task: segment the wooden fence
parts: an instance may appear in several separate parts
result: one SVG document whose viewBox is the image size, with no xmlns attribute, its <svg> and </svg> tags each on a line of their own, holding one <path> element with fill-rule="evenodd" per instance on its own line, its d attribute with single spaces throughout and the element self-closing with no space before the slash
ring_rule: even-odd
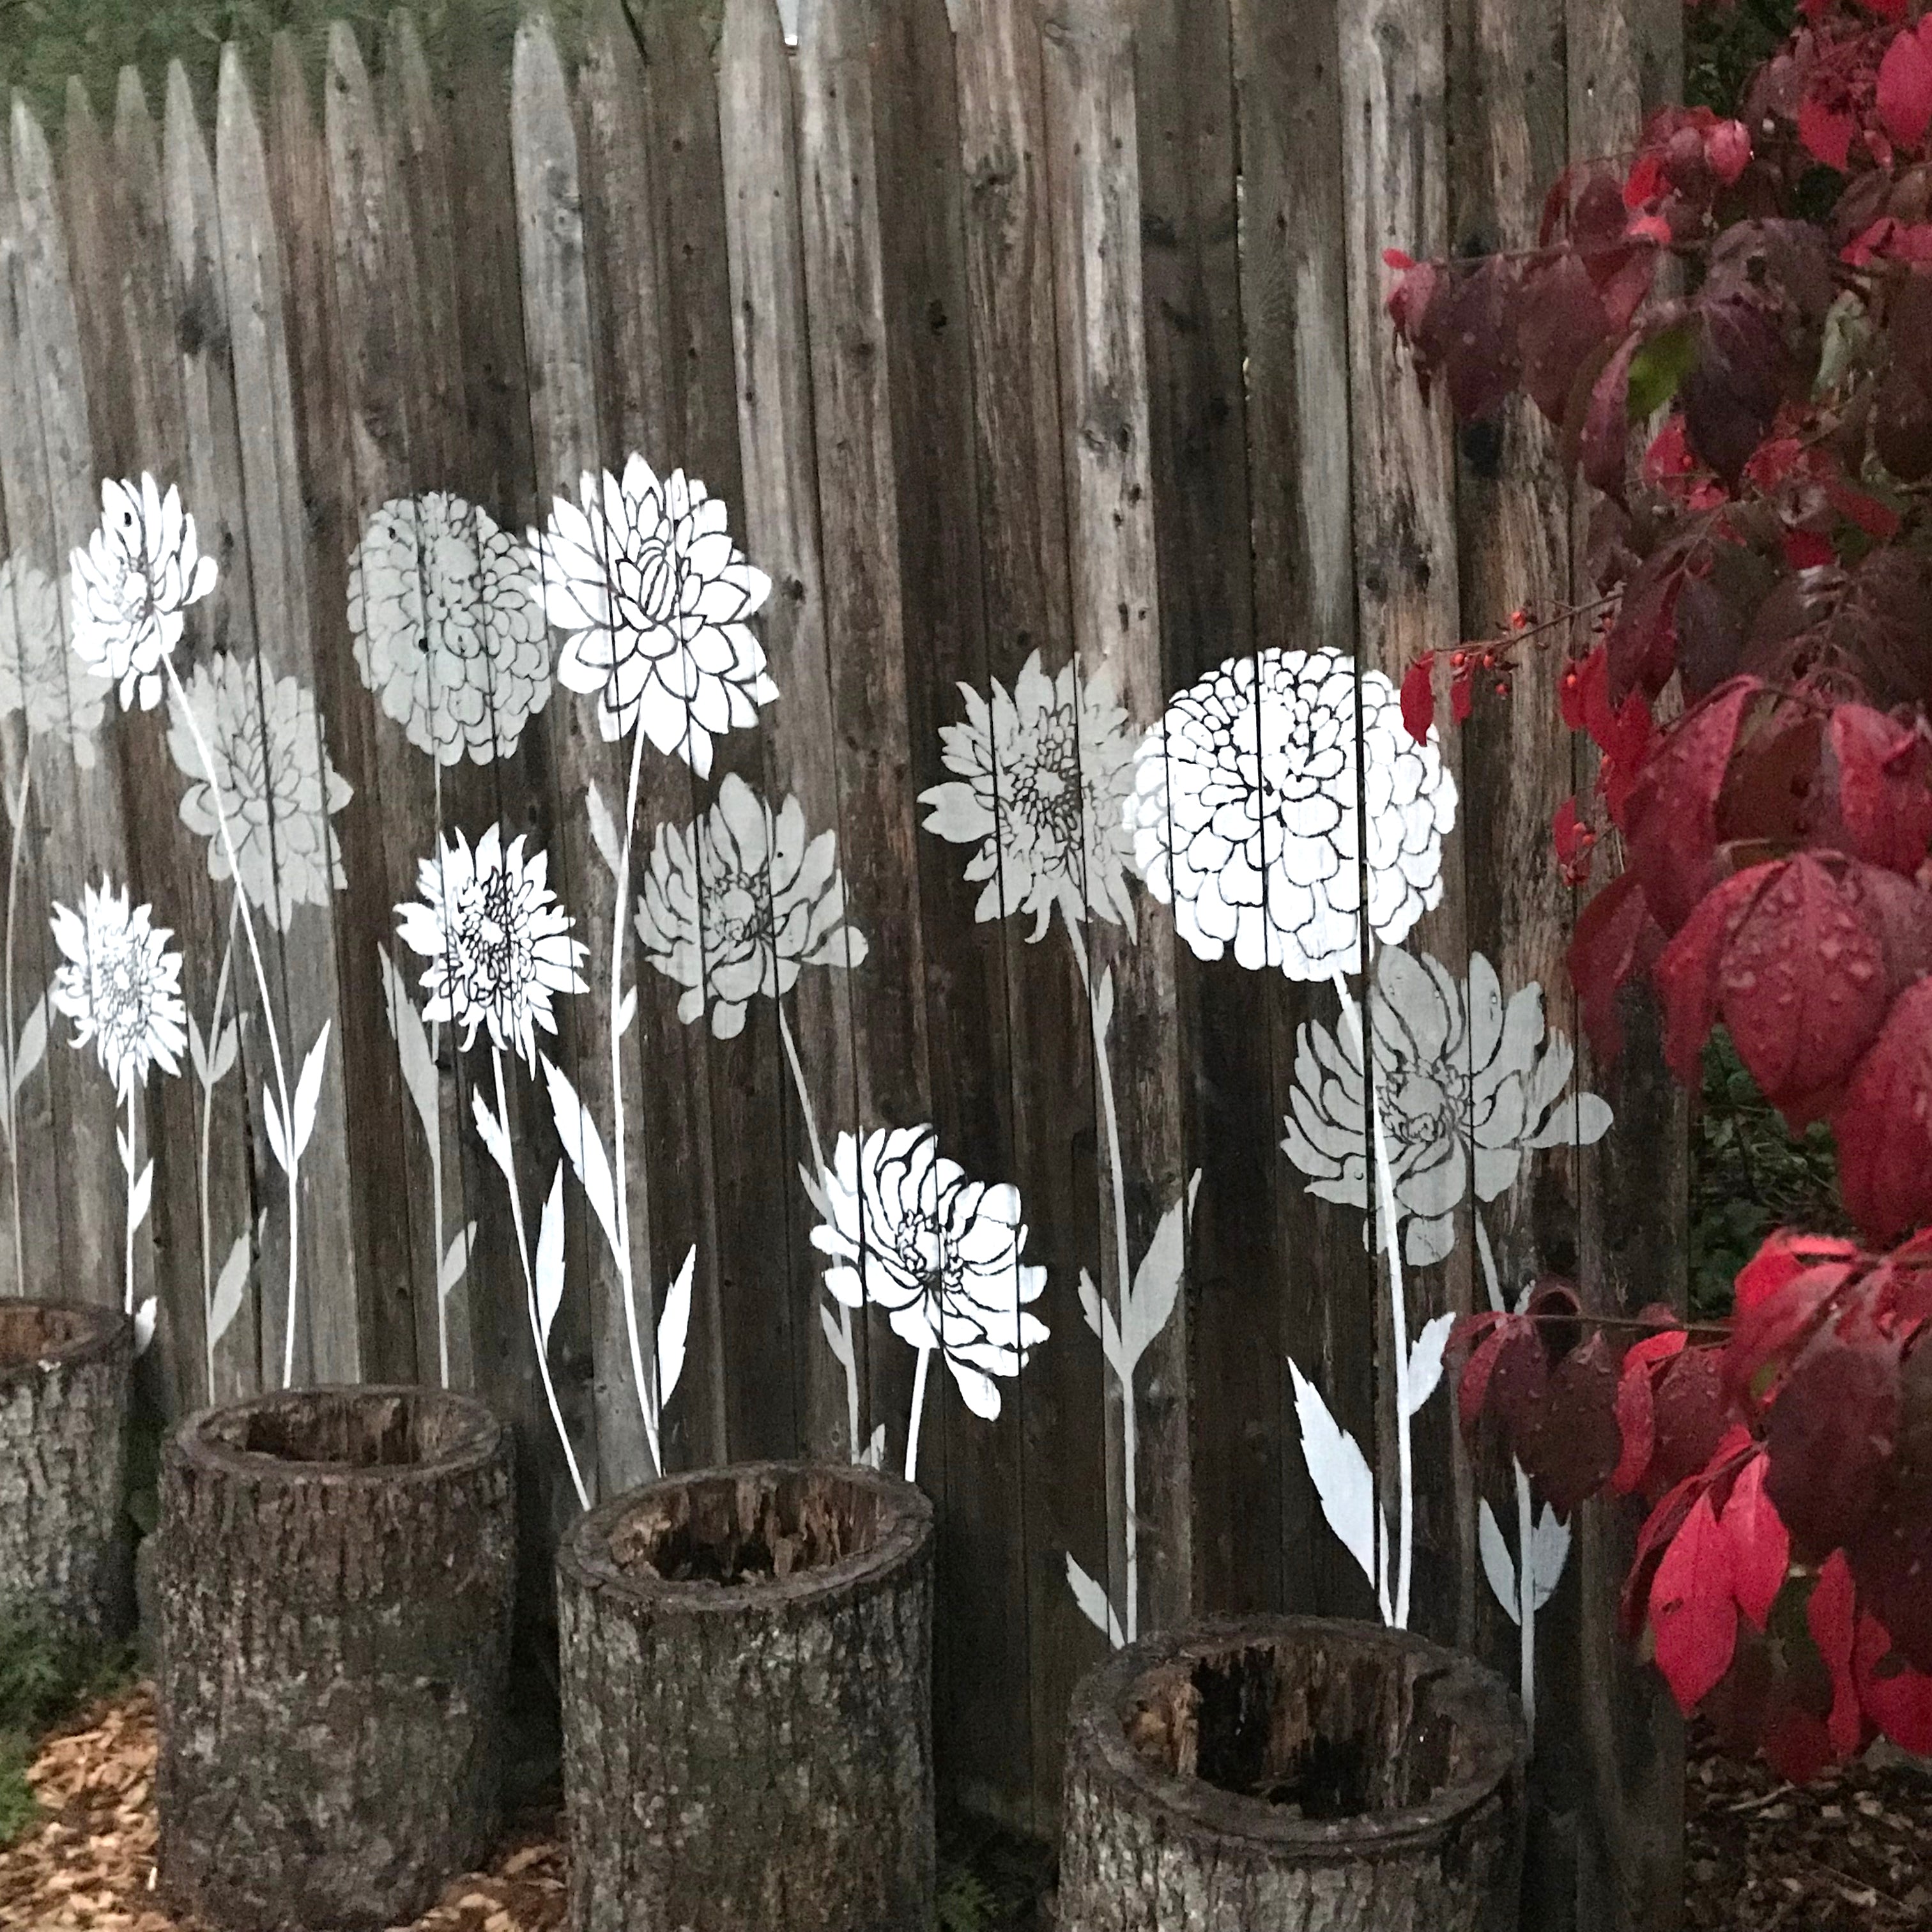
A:
<svg viewBox="0 0 1932 1932">
<path fill-rule="evenodd" d="M 1415 654 L 1568 593 L 1572 515 L 1551 437 L 1523 415 L 1454 437 L 1390 345 L 1382 254 L 1521 245 L 1564 165 L 1616 152 L 1676 79 L 1673 0 L 813 0 L 791 46 L 770 0 L 646 0 L 568 52 L 532 17 L 512 67 L 430 76 L 403 14 L 378 49 L 336 32 L 317 100 L 291 47 L 252 76 L 230 50 L 217 98 L 70 99 L 58 153 L 17 102 L 0 166 L 0 670 L 9 842 L 0 1257 L 25 1292 L 156 1300 L 154 1385 L 172 1410 L 294 1378 L 443 1379 L 481 1389 L 517 1420 L 532 1568 L 578 1499 L 670 1467 L 811 1450 L 917 1462 L 942 1512 L 939 1715 L 948 1782 L 962 1799 L 1048 1828 L 1070 1688 L 1111 1640 L 1202 1608 L 1395 1614 L 1534 1678 L 1540 1715 L 1529 1924 L 1662 1925 L 1676 1912 L 1678 1744 L 1658 1696 L 1612 1631 L 1624 1526 L 1530 1519 L 1508 1471 L 1469 1465 L 1429 1368 L 1445 1314 L 1562 1270 L 1605 1310 L 1672 1296 L 1682 1280 L 1682 1119 L 1642 1031 L 1618 1069 L 1580 1064 L 1561 956 L 1576 908 L 1546 850 L 1550 812 L 1579 782 L 1544 660 L 1426 757 L 1400 734 L 1388 684 Z M 172 934 L 192 1036 L 124 1094 L 61 1009 L 167 1015 L 126 976 L 56 977 L 70 956 L 152 960 L 112 904 L 51 929 L 104 875 Z M 512 866 L 450 906 L 472 975 L 436 1010 L 397 910 L 470 862 Z M 511 1004 L 548 982 L 555 1033 L 461 1024 L 479 980 L 508 970 Z M 536 851 L 586 953 L 517 948 Z M 216 575 L 182 568 L 172 484 Z"/>
</svg>

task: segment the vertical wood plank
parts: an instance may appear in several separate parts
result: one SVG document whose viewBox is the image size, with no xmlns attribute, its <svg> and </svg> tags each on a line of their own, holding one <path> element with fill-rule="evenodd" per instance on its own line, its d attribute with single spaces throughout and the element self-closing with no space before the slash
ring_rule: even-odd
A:
<svg viewBox="0 0 1932 1932">
<path fill-rule="evenodd" d="M 215 176 L 240 443 L 242 482 L 256 625 L 258 703 L 295 719 L 288 756 L 328 755 L 318 714 L 304 733 L 298 694 L 314 693 L 310 557 L 285 302 L 284 267 L 260 122 L 238 52 L 232 44 L 224 50 L 218 101 Z M 358 1277 L 335 942 L 338 839 L 319 784 L 308 801 L 270 812 L 268 830 L 279 898 L 305 890 L 310 904 L 285 907 L 280 921 L 256 908 L 289 1095 L 325 1026 L 332 1029 L 314 1136 L 301 1164 L 299 1254 L 304 1288 L 295 1300 L 296 1376 L 322 1382 L 359 1380 L 363 1355 Z M 264 1246 L 264 1345 L 286 1350 L 288 1188 L 262 1134 L 257 1142 L 258 1196 L 268 1204 Z M 285 1353 L 265 1359 L 264 1371 L 278 1382 Z"/>
</svg>

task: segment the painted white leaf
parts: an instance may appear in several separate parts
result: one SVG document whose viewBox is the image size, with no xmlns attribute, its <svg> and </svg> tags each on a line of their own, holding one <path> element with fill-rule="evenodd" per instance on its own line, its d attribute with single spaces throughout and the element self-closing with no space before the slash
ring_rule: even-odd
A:
<svg viewBox="0 0 1932 1932">
<path fill-rule="evenodd" d="M 150 1296 L 143 1300 L 134 1313 L 134 1353 L 136 1358 L 144 1354 L 153 1341 L 158 1315 L 158 1306 L 155 1297 Z"/>
<path fill-rule="evenodd" d="M 626 1261 L 618 1231 L 615 1190 L 608 1160 L 597 1124 L 568 1078 L 547 1056 L 540 1056 L 558 1135 L 577 1178 L 592 1204 L 614 1258 L 621 1269 Z"/>
<path fill-rule="evenodd" d="M 1114 1008 L 1114 988 L 1111 965 L 1103 974 L 1094 1000 L 1093 1025 L 1097 1035 L 1103 1039 L 1109 1031 Z"/>
<path fill-rule="evenodd" d="M 440 1267 L 439 1281 L 440 1298 L 446 1299 L 466 1274 L 470 1250 L 475 1240 L 477 1223 L 472 1220 L 452 1239 Z"/>
<path fill-rule="evenodd" d="M 329 1036 L 333 1020 L 326 1021 L 302 1066 L 292 1102 L 294 1132 L 292 1152 L 298 1161 L 311 1138 L 316 1123 Z"/>
<path fill-rule="evenodd" d="M 1545 1504 L 1535 1524 L 1531 1541 L 1531 1567 L 1534 1604 L 1540 1610 L 1555 1592 L 1564 1570 L 1571 1544 L 1570 1526 L 1558 1519 L 1552 1510 Z"/>
<path fill-rule="evenodd" d="M 1066 1577 L 1076 1604 L 1083 1615 L 1102 1634 L 1112 1647 L 1117 1649 L 1124 1646 L 1124 1634 L 1105 1588 L 1086 1573 L 1070 1552 L 1066 1558 Z"/>
<path fill-rule="evenodd" d="M 821 1325 L 831 1351 L 838 1361 L 849 1371 L 854 1368 L 852 1354 L 845 1335 L 828 1304 L 820 1300 L 819 1309 Z"/>
<path fill-rule="evenodd" d="M 128 1232 L 130 1234 L 144 1225 L 151 1207 L 154 1162 L 151 1158 L 145 1165 L 138 1178 L 134 1181 L 128 1198 Z"/>
<path fill-rule="evenodd" d="M 547 1349 L 550 1330 L 562 1298 L 565 1282 L 563 1194 L 564 1164 L 560 1162 L 543 1210 L 536 1256 L 534 1274 L 540 1334 L 544 1347 Z"/>
<path fill-rule="evenodd" d="M 809 1202 L 822 1220 L 831 1221 L 833 1216 L 826 1192 L 812 1171 L 801 1162 L 798 1171 Z"/>
<path fill-rule="evenodd" d="M 1130 1375 L 1170 1318 L 1184 1274 L 1186 1215 L 1192 1208 L 1202 1177 L 1198 1168 L 1188 1182 L 1184 1200 L 1174 1202 L 1165 1213 L 1137 1270 L 1121 1322 L 1121 1344 Z"/>
<path fill-rule="evenodd" d="M 657 1346 L 658 1407 L 660 1413 L 667 1408 L 678 1385 L 684 1364 L 690 1316 L 696 1250 L 693 1244 L 670 1287 L 658 1324 Z"/>
<path fill-rule="evenodd" d="M 48 1036 L 46 1000 L 44 994 L 35 1004 L 22 1027 L 15 1055 L 12 1079 L 13 1092 L 16 1095 L 38 1068 L 45 1055 Z"/>
<path fill-rule="evenodd" d="M 1483 1570 L 1492 1592 L 1513 1624 L 1520 1622 L 1517 1582 L 1513 1560 L 1490 1502 L 1485 1498 L 1480 1503 L 1478 1544 Z"/>
<path fill-rule="evenodd" d="M 881 1424 L 875 1427 L 870 1442 L 859 1459 L 860 1466 L 877 1471 L 883 1468 L 886 1444 L 886 1424 Z"/>
<path fill-rule="evenodd" d="M 1100 1338 L 1105 1358 L 1118 1378 L 1125 1383 L 1131 1376 L 1132 1364 L 1124 1352 L 1119 1330 L 1113 1310 L 1107 1306 L 1090 1275 L 1083 1268 L 1081 1272 L 1079 1290 L 1083 1311 L 1090 1329 Z"/>
<path fill-rule="evenodd" d="M 222 1029 L 213 1049 L 208 1084 L 218 1085 L 234 1066 L 237 1057 L 241 1021 L 230 1020 Z"/>
<path fill-rule="evenodd" d="M 410 997 L 406 979 L 394 964 L 386 947 L 379 945 L 385 1002 L 390 1030 L 397 1045 L 399 1061 L 406 1085 L 428 1139 L 434 1145 L 440 1133 L 440 1107 L 437 1075 L 426 1030 Z"/>
<path fill-rule="evenodd" d="M 202 1034 L 193 1011 L 189 1009 L 185 1016 L 191 1064 L 201 1084 L 206 1088 L 213 1084 L 209 1060 Z"/>
<path fill-rule="evenodd" d="M 514 1155 L 504 1128 L 492 1112 L 482 1092 L 472 1089 L 472 1114 L 477 1131 L 486 1149 L 508 1181 L 514 1185 Z"/>
<path fill-rule="evenodd" d="M 1359 1445 L 1334 1419 L 1320 1393 L 1289 1360 L 1303 1454 L 1327 1521 L 1372 1585 L 1376 1578 L 1376 1514 L 1372 1474 Z"/>
<path fill-rule="evenodd" d="M 638 990 L 634 985 L 623 994 L 617 1010 L 617 1029 L 620 1036 L 628 1034 L 635 1017 Z"/>
<path fill-rule="evenodd" d="M 1606 1101 L 1594 1093 L 1586 1092 L 1579 1095 L 1576 1129 L 1578 1145 L 1593 1145 L 1609 1131 L 1613 1120 L 1612 1111 Z"/>
<path fill-rule="evenodd" d="M 240 1312 L 248 1276 L 250 1258 L 249 1238 L 244 1234 L 236 1238 L 216 1281 L 208 1316 L 210 1348 L 219 1344 Z"/>
<path fill-rule="evenodd" d="M 1452 1310 L 1433 1318 L 1424 1326 L 1412 1348 L 1408 1366 L 1406 1414 L 1413 1416 L 1426 1404 L 1442 1380 L 1444 1352 L 1456 1318 Z"/>
<path fill-rule="evenodd" d="M 622 866 L 622 842 L 613 818 L 594 782 L 586 785 L 586 810 L 592 840 L 614 880 Z"/>
<path fill-rule="evenodd" d="M 265 1082 L 263 1090 L 264 1126 L 271 1150 L 278 1166 L 286 1173 L 290 1171 L 290 1165 L 282 1117 L 273 1092 Z"/>
<path fill-rule="evenodd" d="M 1098 1336 L 1103 1336 L 1103 1318 L 1106 1313 L 1096 1285 L 1087 1270 L 1082 1267 L 1078 1276 L 1078 1294 L 1084 1316 L 1090 1330 Z"/>
</svg>

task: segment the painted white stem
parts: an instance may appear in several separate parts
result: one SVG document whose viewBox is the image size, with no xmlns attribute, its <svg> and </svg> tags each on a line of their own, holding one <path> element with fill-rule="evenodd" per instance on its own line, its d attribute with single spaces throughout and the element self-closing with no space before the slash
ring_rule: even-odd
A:
<svg viewBox="0 0 1932 1932">
<path fill-rule="evenodd" d="M 1406 1306 L 1394 1196 L 1378 1088 L 1373 1082 L 1360 1012 L 1338 966 L 1332 976 L 1372 1099 L 1371 1113 L 1379 1211 L 1389 1268 L 1397 1426 L 1399 1534 L 1392 1622 L 1396 1628 L 1406 1628 L 1408 1619 L 1414 1528 L 1412 1426 L 1408 1412 L 1408 1339 Z"/>
<path fill-rule="evenodd" d="M 587 1511 L 591 1502 L 561 1412 L 548 1363 L 520 1194 L 513 1157 L 505 1169 L 514 1228 L 526 1288 L 526 1300 L 540 1374 L 554 1423 L 581 1508 Z M 499 1129 L 507 1142 L 508 1130 L 502 1049 L 492 1046 L 492 1054 Z"/>
<path fill-rule="evenodd" d="M 1517 1507 L 1516 1561 L 1520 1695 L 1527 1722 L 1533 1736 L 1535 1707 L 1535 1579 L 1533 1569 L 1534 1507 L 1528 1480 L 1520 1462 L 1511 1459 Z M 1497 1313 L 1507 1312 L 1507 1303 L 1501 1288 L 1492 1248 L 1480 1208 L 1474 1214 L 1478 1249 L 1491 1309 Z"/>
<path fill-rule="evenodd" d="M 272 994 L 253 916 L 248 904 L 238 860 L 212 754 L 184 692 L 171 654 L 163 656 L 172 694 L 195 747 L 214 812 L 260 996 L 289 1160 L 286 1172 L 289 1199 L 289 1272 L 283 1379 L 284 1388 L 292 1386 L 298 1300 L 299 1244 L 299 1159 L 294 1144 L 295 1123 Z"/>
<path fill-rule="evenodd" d="M 214 1278 L 211 1190 L 211 1158 L 214 1082 L 204 1082 L 199 1151 L 199 1199 L 204 1293 L 204 1334 L 209 1402 L 215 1402 L 215 1339 L 213 1330 Z M 214 1055 L 220 1036 L 238 920 L 232 906 L 220 964 L 210 1026 L 206 1038 L 208 1053 Z"/>
<path fill-rule="evenodd" d="M 32 731 L 25 733 L 21 782 L 12 813 L 4 967 L 4 1074 L 8 1083 L 7 1118 L 10 1124 L 8 1137 L 16 1293 L 24 1297 L 27 1291 L 25 1270 L 20 1152 L 19 1095 L 14 1078 L 18 1043 L 15 1028 L 14 978 L 15 937 L 20 878 L 23 847 L 22 832 L 31 784 Z"/>
<path fill-rule="evenodd" d="M 138 1162 L 136 1088 L 130 1079 L 126 1096 L 127 1123 L 127 1145 L 124 1162 L 125 1168 L 127 1209 L 125 1217 L 124 1269 L 124 1311 L 131 1316 L 135 1309 L 134 1198 Z"/>
<path fill-rule="evenodd" d="M 929 1345 L 919 1351 L 909 1424 L 904 1477 L 908 1482 L 916 1480 L 918 1450 L 931 1360 L 934 1349 Z"/>
<path fill-rule="evenodd" d="M 814 1172 L 824 1180 L 828 1175 L 824 1150 L 801 1062 L 782 999 L 776 1003 L 782 1040 L 797 1094 L 810 1143 Z M 850 1454 L 853 1462 L 858 1463 L 863 1452 L 860 1439 L 860 1396 L 851 1309 L 833 1298 L 844 1351 L 844 1370 L 846 1380 Z"/>
</svg>

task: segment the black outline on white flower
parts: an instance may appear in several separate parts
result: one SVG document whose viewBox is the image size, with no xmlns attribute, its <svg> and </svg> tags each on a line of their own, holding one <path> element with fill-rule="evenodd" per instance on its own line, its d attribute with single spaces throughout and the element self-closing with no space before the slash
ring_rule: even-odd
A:
<svg viewBox="0 0 1932 1932">
<path fill-rule="evenodd" d="M 100 1064 L 115 1082 L 118 1099 L 124 1102 L 158 1062 L 170 1076 L 179 1074 L 179 1056 L 187 1045 L 187 1010 L 180 992 L 182 955 L 168 948 L 172 929 L 152 926 L 149 905 L 132 906 L 130 889 L 124 884 L 117 894 L 104 877 L 100 890 L 86 886 L 80 913 L 57 902 L 52 908 L 50 928 L 65 962 L 54 973 L 50 997 L 54 1010 L 76 1022 L 72 1045 L 77 1048 L 93 1042 Z"/>
</svg>

